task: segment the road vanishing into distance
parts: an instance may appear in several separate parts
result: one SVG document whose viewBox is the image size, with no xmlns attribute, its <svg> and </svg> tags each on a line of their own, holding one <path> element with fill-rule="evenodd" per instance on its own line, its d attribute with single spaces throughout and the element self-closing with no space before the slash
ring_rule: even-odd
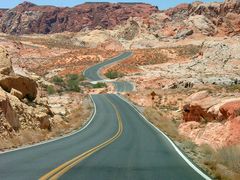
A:
<svg viewBox="0 0 240 180">
<path fill-rule="evenodd" d="M 48 179 L 91 180 L 190 180 L 211 179 L 189 161 L 167 137 L 149 123 L 146 120 L 138 111 L 135 107 L 123 99 L 117 94 L 101 94 L 91 96 L 95 109 L 94 113 L 90 121 L 80 130 L 66 137 L 53 141 L 35 146 L 14 151 L 0 154 L 0 179 L 6 180 L 11 179 L 24 180 L 39 179 L 44 180 Z M 111 63 L 125 59 L 131 55 L 129 51 L 117 57 L 92 67 L 85 71 L 85 76 L 90 80 L 97 81 L 102 80 L 98 73 L 99 69 Z M 121 91 L 125 89 L 121 87 L 124 83 L 119 82 L 116 87 Z"/>
<path fill-rule="evenodd" d="M 89 68 L 84 72 L 84 76 L 88 79 L 92 81 L 100 81 L 100 82 L 104 81 L 104 77 L 101 75 L 100 74 L 100 70 L 104 67 L 115 63 L 124 60 L 132 55 L 132 52 L 125 52 L 113 58 L 102 62 L 96 65 Z M 117 82 L 113 82 L 114 86 L 118 93 L 119 92 L 128 92 L 133 90 L 134 88 L 132 84 L 128 82 L 124 81 L 115 81 Z"/>
</svg>

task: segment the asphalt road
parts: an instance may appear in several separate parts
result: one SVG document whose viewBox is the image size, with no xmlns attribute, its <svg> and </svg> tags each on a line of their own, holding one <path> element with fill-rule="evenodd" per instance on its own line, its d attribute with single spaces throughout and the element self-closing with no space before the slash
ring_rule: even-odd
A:
<svg viewBox="0 0 240 180">
<path fill-rule="evenodd" d="M 113 58 L 106 60 L 101 63 L 97 64 L 96 65 L 91 67 L 86 70 L 85 69 L 84 75 L 86 78 L 92 81 L 98 81 L 102 80 L 102 78 L 99 74 L 99 70 L 103 67 L 109 65 L 123 60 L 131 56 L 132 54 L 132 52 L 125 52 Z"/>
<path fill-rule="evenodd" d="M 200 175 L 195 172 L 176 152 L 175 150 L 164 137 L 149 125 L 145 121 L 138 113 L 135 109 L 115 95 L 95 95 L 94 99 L 100 99 L 105 96 L 115 105 L 117 110 L 120 114 L 123 125 L 123 131 L 120 137 L 111 144 L 95 153 L 91 156 L 85 159 L 64 174 L 60 179 L 75 179 L 98 180 L 166 180 L 194 180 L 203 179 Z M 117 120 L 111 119 L 116 123 L 113 129 L 116 128 Z M 115 113 L 109 110 L 109 116 Z M 106 106 L 105 101 L 101 106 Z M 109 121 L 112 120 L 108 117 Z"/>
<path fill-rule="evenodd" d="M 100 76 L 99 72 L 101 69 L 102 68 L 108 65 L 119 62 L 120 61 L 124 60 L 132 55 L 132 52 L 125 52 L 115 57 L 98 64 L 89 68 L 84 72 L 84 76 L 88 79 L 92 81 L 102 81 L 103 79 L 104 78 Z M 134 87 L 133 86 L 131 83 L 122 81 L 117 81 L 113 83 L 115 87 L 116 91 L 121 92 L 127 92 L 132 91 Z"/>
<path fill-rule="evenodd" d="M 133 91 L 133 85 L 131 83 L 124 81 L 116 81 L 118 82 L 113 82 L 115 89 L 117 92 L 128 92 Z"/>
<path fill-rule="evenodd" d="M 195 170 L 192 164 L 189 165 L 179 154 L 176 149 L 167 138 L 144 119 L 133 106 L 121 99 L 118 95 L 108 94 L 91 96 L 95 105 L 95 113 L 89 124 L 85 128 L 71 136 L 55 141 L 40 145 L 16 151 L 0 154 L 0 179 L 16 179 L 20 180 L 37 179 L 72 179 L 95 180 L 166 180 L 193 180 L 204 179 L 202 173 Z"/>
</svg>

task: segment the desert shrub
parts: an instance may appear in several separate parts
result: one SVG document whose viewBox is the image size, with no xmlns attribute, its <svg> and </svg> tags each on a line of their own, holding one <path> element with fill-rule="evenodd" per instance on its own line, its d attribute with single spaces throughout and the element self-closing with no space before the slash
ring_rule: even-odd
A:
<svg viewBox="0 0 240 180">
<path fill-rule="evenodd" d="M 124 75 L 124 74 L 114 70 L 109 70 L 106 74 L 105 72 L 105 76 L 110 79 L 115 79 L 121 77 L 125 76 Z"/>
<path fill-rule="evenodd" d="M 66 77 L 66 85 L 67 85 L 66 89 L 70 91 L 80 92 L 80 88 L 79 86 L 80 82 L 80 78 L 78 74 L 68 74 Z"/>
<path fill-rule="evenodd" d="M 84 81 L 85 79 L 84 75 L 82 74 L 80 74 L 79 77 L 79 81 Z"/>
<path fill-rule="evenodd" d="M 64 80 L 59 76 L 55 76 L 52 78 L 52 82 L 57 85 L 63 85 L 64 84 Z"/>
<path fill-rule="evenodd" d="M 47 86 L 47 91 L 49 95 L 55 94 L 56 92 L 55 88 L 52 86 Z"/>
<path fill-rule="evenodd" d="M 77 74 L 67 74 L 66 77 L 67 79 L 72 80 L 79 80 L 80 82 L 80 76 Z"/>
<path fill-rule="evenodd" d="M 104 83 L 98 82 L 98 83 L 93 85 L 92 87 L 95 88 L 102 88 L 107 87 L 106 83 Z"/>
</svg>

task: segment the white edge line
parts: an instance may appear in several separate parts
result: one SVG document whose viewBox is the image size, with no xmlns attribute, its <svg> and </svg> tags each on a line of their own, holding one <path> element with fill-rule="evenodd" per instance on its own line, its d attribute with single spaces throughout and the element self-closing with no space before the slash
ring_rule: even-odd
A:
<svg viewBox="0 0 240 180">
<path fill-rule="evenodd" d="M 132 107 L 133 107 L 136 112 L 150 125 L 157 131 L 161 133 L 170 143 L 174 148 L 179 155 L 183 158 L 186 163 L 200 175 L 205 179 L 208 180 L 212 180 L 211 178 L 204 173 L 191 162 L 181 151 L 173 142 L 166 134 L 159 129 L 153 124 L 149 121 L 148 121 L 144 115 L 137 110 L 135 106 L 128 102 L 121 96 L 118 94 L 116 94 L 117 96 Z"/>
<path fill-rule="evenodd" d="M 66 135 L 48 140 L 37 143 L 36 144 L 23 146 L 15 149 L 12 149 L 0 152 L 0 155 L 12 152 L 26 149 L 42 145 L 50 143 L 56 141 L 72 136 L 82 131 L 90 125 L 94 118 L 96 114 L 96 105 L 92 97 L 92 95 L 89 95 L 90 98 L 92 102 L 94 107 L 94 111 L 90 117 L 90 120 L 88 120 L 88 123 L 83 126 L 83 127 L 78 130 L 74 130 L 74 131 Z"/>
</svg>

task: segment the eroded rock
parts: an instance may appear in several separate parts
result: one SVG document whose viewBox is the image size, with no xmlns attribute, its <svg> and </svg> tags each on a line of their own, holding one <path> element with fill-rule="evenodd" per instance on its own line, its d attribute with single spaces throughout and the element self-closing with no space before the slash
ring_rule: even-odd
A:
<svg viewBox="0 0 240 180">
<path fill-rule="evenodd" d="M 0 79 L 0 85 L 5 91 L 10 92 L 11 92 L 12 89 L 16 89 L 18 91 L 22 93 L 22 98 L 26 98 L 32 101 L 36 98 L 37 94 L 37 87 L 38 87 L 37 83 L 33 80 L 27 77 L 19 76 L 5 76 L 1 78 Z"/>
</svg>

